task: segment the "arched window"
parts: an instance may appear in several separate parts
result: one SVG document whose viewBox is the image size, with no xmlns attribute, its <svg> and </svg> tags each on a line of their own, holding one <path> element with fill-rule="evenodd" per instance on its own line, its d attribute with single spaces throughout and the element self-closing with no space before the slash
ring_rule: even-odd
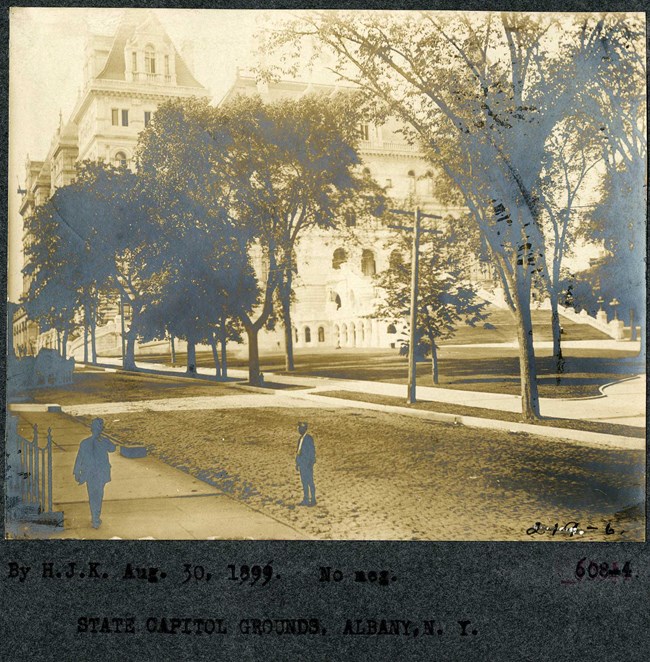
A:
<svg viewBox="0 0 650 662">
<path fill-rule="evenodd" d="M 395 334 L 397 333 L 396 328 L 394 324 L 390 324 L 387 328 L 387 334 Z"/>
<path fill-rule="evenodd" d="M 325 331 L 323 327 L 319 327 L 318 330 L 318 342 L 324 342 L 325 340 Z"/>
<path fill-rule="evenodd" d="M 389 267 L 392 269 L 397 269 L 403 265 L 403 258 L 402 253 L 396 249 L 391 252 L 389 259 Z"/>
<path fill-rule="evenodd" d="M 298 330 L 297 328 L 294 328 L 295 343 L 299 341 L 299 337 Z"/>
<path fill-rule="evenodd" d="M 374 253 L 368 249 L 364 249 L 362 253 L 361 269 L 364 276 L 371 276 L 375 275 L 376 271 L 376 266 L 375 262 Z"/>
<path fill-rule="evenodd" d="M 152 45 L 148 45 L 145 50 L 145 72 L 148 74 L 156 74 L 156 64 L 155 51 Z"/>
<path fill-rule="evenodd" d="M 305 343 L 310 343 L 311 341 L 311 332 L 309 327 L 305 327 L 304 333 L 305 335 Z"/>
<path fill-rule="evenodd" d="M 126 167 L 127 165 L 127 157 L 125 153 L 121 151 L 120 151 L 115 154 L 114 161 L 114 165 L 117 167 Z"/>
<path fill-rule="evenodd" d="M 425 173 L 425 177 L 427 182 L 427 192 L 431 195 L 433 195 L 434 191 L 434 178 L 433 173 L 430 169 Z"/>
<path fill-rule="evenodd" d="M 408 174 L 409 180 L 409 184 L 411 191 L 415 191 L 416 187 L 416 179 L 414 170 L 409 170 L 407 174 Z"/>
<path fill-rule="evenodd" d="M 341 265 L 347 262 L 347 255 L 346 251 L 342 248 L 338 248 L 333 252 L 332 267 L 334 269 L 340 269 Z"/>
<path fill-rule="evenodd" d="M 368 167 L 364 167 L 362 171 L 362 174 L 365 176 L 370 176 L 371 174 L 371 172 L 369 168 Z"/>
</svg>

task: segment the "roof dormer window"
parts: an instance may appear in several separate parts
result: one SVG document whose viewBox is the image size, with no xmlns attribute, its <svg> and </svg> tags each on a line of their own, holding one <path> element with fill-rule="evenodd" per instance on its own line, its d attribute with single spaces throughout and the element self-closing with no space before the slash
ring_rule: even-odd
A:
<svg viewBox="0 0 650 662">
<path fill-rule="evenodd" d="M 152 45 L 148 45 L 145 50 L 145 73 L 155 75 L 156 71 L 156 62 L 155 51 Z"/>
</svg>

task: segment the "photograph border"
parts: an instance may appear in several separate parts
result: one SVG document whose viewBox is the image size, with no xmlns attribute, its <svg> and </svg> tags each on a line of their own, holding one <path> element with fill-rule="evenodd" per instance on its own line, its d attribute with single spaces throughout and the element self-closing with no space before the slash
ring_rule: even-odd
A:
<svg viewBox="0 0 650 662">
<path fill-rule="evenodd" d="M 316 617 L 356 612 L 363 619 L 390 613 L 416 613 L 453 622 L 468 619 L 482 630 L 465 648 L 466 659 L 477 659 L 490 651 L 499 653 L 500 659 L 522 659 L 522 652 L 539 651 L 539 659 L 564 659 L 569 634 L 580 646 L 571 659 L 630 659 L 650 645 L 650 628 L 641 629 L 650 581 L 647 450 L 646 443 L 646 543 L 555 542 L 485 542 L 307 541 L 161 541 L 3 540 L 0 546 L 0 584 L 5 606 L 0 615 L 0 630 L 8 633 L 1 646 L 20 646 L 18 660 L 32 650 L 32 659 L 52 659 L 68 652 L 96 653 L 109 642 L 80 637 L 75 631 L 76 617 L 98 603 L 121 614 L 145 603 L 162 615 L 191 610 L 193 605 L 212 615 L 219 604 L 233 619 L 263 611 Z M 154 567 L 176 567 L 178 574 L 185 563 L 209 566 L 269 562 L 281 569 L 285 584 L 261 600 L 252 591 L 226 592 L 219 597 L 200 585 L 190 592 L 187 586 L 163 582 L 147 585 L 147 597 L 142 587 L 122 582 L 101 588 L 76 582 L 56 590 L 38 577 L 22 585 L 6 580 L 8 563 L 17 562 L 40 566 L 44 562 L 64 565 L 74 560 L 121 568 L 131 562 Z M 645 3 L 638 0 L 593 3 L 575 0 L 540 2 L 370 2 L 160 2 L 123 3 L 122 7 L 205 9 L 295 9 L 299 8 L 448 9 L 530 11 L 646 11 Z M 237 639 L 220 639 L 219 650 L 227 660 L 229 654 L 277 659 L 299 653 L 306 659 L 318 659 L 331 643 L 325 636 L 309 649 L 295 637 L 289 645 L 279 638 Z M 162 660 L 170 652 L 200 655 L 191 659 L 214 659 L 215 643 L 139 637 L 129 640 L 115 636 L 110 639 L 113 654 L 132 655 L 157 654 Z M 604 582 L 572 587 L 564 585 L 582 557 L 606 562 L 632 560 L 637 576 L 625 587 Z M 395 585 L 376 592 L 369 587 L 322 585 L 318 570 L 323 567 L 340 568 L 345 571 L 390 569 L 397 577 Z M 5 149 L 0 152 L 5 176 L 8 166 L 8 5 L 3 4 L 1 29 L 5 56 L 0 72 L 4 100 L 1 118 L 5 136 Z M 404 651 L 405 660 L 417 649 L 396 648 L 393 640 L 382 649 L 368 638 L 352 637 L 344 660 Z M 6 292 L 7 273 L 7 221 L 2 226 L 1 272 Z M 456 655 L 461 648 L 430 646 L 430 656 Z M 115 7 L 115 2 L 69 2 L 68 7 Z M 16 2 L 9 6 L 52 7 L 58 3 Z M 14 184 L 4 176 L 0 185 L 5 201 Z M 626 647 L 626 657 L 609 657 L 617 645 Z M 49 642 L 55 655 L 49 656 L 43 646 Z M 0 341 L 6 344 L 6 327 L 2 326 Z M 432 603 L 444 615 L 440 617 L 430 611 Z M 5 382 L 3 378 L 2 401 L 5 405 Z M 603 626 L 602 618 L 616 616 Z M 4 507 L 0 521 L 4 531 Z M 6 318 L 6 296 L 2 310 Z M 56 616 L 48 611 L 56 606 Z"/>
</svg>

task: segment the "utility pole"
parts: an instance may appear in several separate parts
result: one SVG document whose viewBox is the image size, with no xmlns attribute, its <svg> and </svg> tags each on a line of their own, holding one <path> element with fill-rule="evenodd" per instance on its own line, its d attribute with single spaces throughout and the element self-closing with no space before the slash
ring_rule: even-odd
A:
<svg viewBox="0 0 650 662">
<path fill-rule="evenodd" d="M 414 212 L 403 210 L 393 209 L 389 210 L 392 214 L 407 215 L 415 214 L 413 227 L 390 225 L 389 228 L 413 232 L 411 267 L 411 288 L 410 311 L 410 332 L 409 351 L 407 403 L 413 405 L 416 401 L 416 339 L 417 307 L 419 284 L 419 246 L 421 234 L 441 234 L 439 230 L 429 229 L 421 229 L 420 222 L 422 218 L 442 219 L 441 216 L 423 213 L 417 206 Z"/>
</svg>

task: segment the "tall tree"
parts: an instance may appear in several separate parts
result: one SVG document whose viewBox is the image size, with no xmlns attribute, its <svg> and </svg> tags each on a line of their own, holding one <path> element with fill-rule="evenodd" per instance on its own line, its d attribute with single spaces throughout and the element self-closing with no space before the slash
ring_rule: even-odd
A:
<svg viewBox="0 0 650 662">
<path fill-rule="evenodd" d="M 76 247 L 65 240 L 65 227 L 61 227 L 62 220 L 53 203 L 50 201 L 37 208 L 33 215 L 25 220 L 25 234 L 31 238 L 25 247 L 25 263 L 23 273 L 29 283 L 27 291 L 21 301 L 30 319 L 37 321 L 42 332 L 52 327 L 60 337 L 61 355 L 66 358 L 67 343 L 69 335 L 75 327 L 75 317 L 80 304 L 81 271 L 79 262 L 80 254 Z"/>
<path fill-rule="evenodd" d="M 621 312 L 626 319 L 629 311 L 636 310 L 638 320 L 645 319 L 646 284 L 645 278 L 647 202 L 647 162 L 646 55 L 644 46 L 645 22 L 642 14 L 623 15 L 603 36 L 604 56 L 593 80 L 589 93 L 583 97 L 586 110 L 593 115 L 598 126 L 605 170 L 600 186 L 601 200 L 590 216 L 592 234 L 602 241 L 606 252 L 603 263 L 599 268 L 604 288 L 626 305 Z M 645 333 L 641 333 L 642 352 L 645 352 Z"/>
<path fill-rule="evenodd" d="M 146 190 L 136 176 L 124 167 L 116 168 L 102 162 L 86 162 L 79 164 L 76 181 L 60 189 L 55 197 L 57 211 L 64 222 L 66 240 L 79 251 L 82 273 L 81 282 L 85 284 L 84 303 L 93 330 L 97 322 L 97 310 L 102 296 L 109 296 L 116 290 L 131 309 L 131 324 L 126 336 L 126 350 L 123 364 L 125 369 L 135 369 L 135 343 L 138 333 L 138 323 L 143 303 L 142 298 L 148 279 L 157 270 L 157 228 L 150 220 L 150 199 Z"/>
<path fill-rule="evenodd" d="M 406 122 L 413 140 L 420 142 L 430 159 L 461 192 L 488 246 L 518 330 L 523 418 L 537 419 L 539 410 L 530 305 L 531 282 L 538 272 L 546 270 L 544 233 L 540 220 L 540 175 L 549 137 L 560 122 L 575 111 L 581 91 L 590 83 L 603 55 L 603 21 L 591 25 L 571 19 L 561 20 L 551 16 L 507 13 L 472 16 L 465 14 L 444 15 L 434 12 L 360 15 L 325 11 L 300 17 L 271 39 L 271 47 L 298 46 L 305 36 L 317 40 L 337 58 L 335 68 L 340 77 L 354 83 L 385 108 Z"/>
<path fill-rule="evenodd" d="M 565 259 L 573 254 L 574 241 L 580 236 L 590 232 L 581 202 L 592 202 L 589 185 L 593 180 L 593 176 L 602 160 L 597 148 L 596 131 L 589 129 L 589 123 L 582 112 L 559 123 L 549 138 L 540 181 L 540 220 L 546 240 L 545 260 L 547 268 L 540 270 L 541 279 L 550 299 L 553 352 L 558 373 L 563 371 L 564 365 L 561 344 L 561 328 L 558 305 L 566 286 Z"/>
<path fill-rule="evenodd" d="M 232 145 L 232 135 L 214 116 L 215 111 L 205 100 L 189 99 L 169 102 L 160 106 L 148 128 L 141 134 L 137 154 L 138 174 L 156 205 L 150 211 L 158 229 L 159 260 L 157 276 L 152 280 L 148 298 L 151 309 L 146 316 L 147 334 L 162 338 L 168 332 L 185 339 L 188 344 L 188 373 L 196 370 L 195 346 L 198 341 L 212 345 L 217 376 L 227 376 L 226 342 L 239 339 L 236 320 L 244 311 L 249 314 L 258 297 L 248 254 L 251 232 L 232 212 L 234 191 L 237 183 L 227 179 L 224 174 Z M 221 344 L 221 360 L 217 349 L 217 344 Z"/>
<path fill-rule="evenodd" d="M 432 377 L 434 386 L 439 383 L 438 357 L 438 342 L 454 337 L 460 323 L 474 326 L 488 317 L 483 312 L 487 303 L 477 298 L 476 287 L 463 274 L 463 259 L 457 242 L 450 236 L 422 242 L 418 273 L 419 291 L 416 324 L 416 335 L 431 357 Z M 400 256 L 409 254 L 410 242 L 403 238 L 397 242 L 401 249 L 393 252 L 389 268 L 377 276 L 377 282 L 384 292 L 384 297 L 374 316 L 389 320 L 396 324 L 408 322 L 411 300 L 411 263 L 403 260 Z"/>
<path fill-rule="evenodd" d="M 345 94 L 331 96 L 311 94 L 296 99 L 264 104 L 260 98 L 239 97 L 219 109 L 219 116 L 232 128 L 234 155 L 229 161 L 230 177 L 237 183 L 236 214 L 253 226 L 259 261 L 258 272 L 265 276 L 262 312 L 254 322 L 246 313 L 242 317 L 251 349 L 251 380 L 259 371 L 256 355 L 257 333 L 271 316 L 274 291 L 277 291 L 285 339 L 286 370 L 294 370 L 291 301 L 294 274 L 297 270 L 294 248 L 300 236 L 313 227 L 334 228 L 346 213 L 367 213 L 371 203 L 381 193 L 368 176 L 359 173 L 360 160 L 357 153 L 359 112 L 355 95 Z"/>
<path fill-rule="evenodd" d="M 257 299 L 251 302 L 249 283 L 250 271 L 242 265 L 231 284 L 234 295 L 230 298 L 246 333 L 249 351 L 249 382 L 260 383 L 258 333 L 273 320 L 276 292 L 280 303 L 280 316 L 285 328 L 287 368 L 293 369 L 290 302 L 295 268 L 294 246 L 299 237 L 311 227 L 333 227 L 348 207 L 369 207 L 372 197 L 359 196 L 360 191 L 379 193 L 358 170 L 356 114 L 353 98 L 345 94 L 333 98 L 309 95 L 297 100 L 266 104 L 258 97 L 238 97 L 216 109 L 199 100 L 171 102 L 160 107 L 148 129 L 142 135 L 139 150 L 139 172 L 145 181 L 157 182 L 156 193 L 169 202 L 182 200 L 183 210 L 196 209 L 195 224 L 202 218 L 209 225 L 211 237 L 232 237 L 231 257 L 238 255 L 240 264 L 251 256 L 258 284 Z"/>
</svg>

